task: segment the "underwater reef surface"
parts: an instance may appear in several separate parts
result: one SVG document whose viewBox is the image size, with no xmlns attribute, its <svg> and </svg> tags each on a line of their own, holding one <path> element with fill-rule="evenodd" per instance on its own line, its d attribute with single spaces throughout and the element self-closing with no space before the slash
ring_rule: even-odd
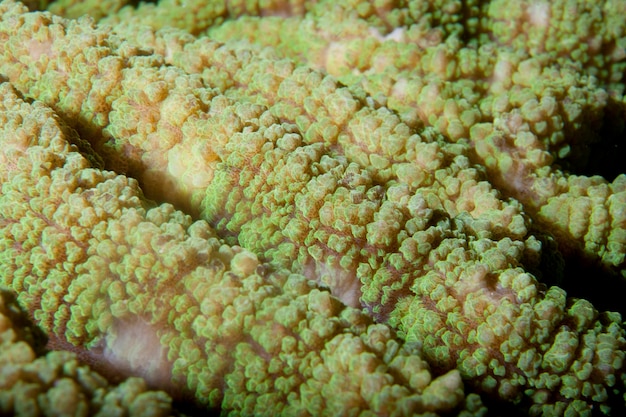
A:
<svg viewBox="0 0 626 417">
<path fill-rule="evenodd" d="M 0 316 L 0 415 L 166 415 L 214 411 L 226 415 L 336 416 L 341 415 L 620 415 L 626 411 L 626 307 L 626 212 L 625 135 L 626 1 L 269 1 L 257 2 L 163 1 L 148 3 L 58 1 L 21 2 L 0 1 L 0 284 L 3 288 Z"/>
</svg>

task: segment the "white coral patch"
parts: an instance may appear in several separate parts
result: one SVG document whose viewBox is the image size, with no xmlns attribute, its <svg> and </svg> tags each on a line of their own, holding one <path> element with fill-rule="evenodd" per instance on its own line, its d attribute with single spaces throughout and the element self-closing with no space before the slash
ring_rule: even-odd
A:
<svg viewBox="0 0 626 417">
<path fill-rule="evenodd" d="M 108 365 L 118 373 L 124 375 L 131 375 L 143 377 L 149 385 L 156 388 L 167 389 L 171 383 L 171 365 L 167 359 L 167 351 L 158 338 L 156 327 L 139 318 L 120 320 L 115 323 L 113 331 L 106 336 L 106 345 L 103 356 Z"/>
<path fill-rule="evenodd" d="M 550 22 L 550 3 L 542 1 L 532 3 L 528 8 L 527 11 L 530 23 L 537 27 L 547 28 Z"/>
</svg>

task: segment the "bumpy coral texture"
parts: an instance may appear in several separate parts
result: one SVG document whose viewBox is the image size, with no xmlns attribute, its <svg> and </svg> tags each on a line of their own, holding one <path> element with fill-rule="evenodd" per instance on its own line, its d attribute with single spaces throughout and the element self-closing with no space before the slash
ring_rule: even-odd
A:
<svg viewBox="0 0 626 417">
<path fill-rule="evenodd" d="M 145 381 L 136 377 L 130 378 L 118 386 L 111 386 L 105 378 L 81 364 L 75 355 L 66 351 L 51 351 L 38 358 L 33 348 L 37 333 L 11 295 L 4 291 L 0 293 L 0 414 L 29 417 L 46 416 L 89 416 L 102 417 L 130 415 L 135 416 L 154 417 L 171 415 L 171 400 L 166 393 L 147 390 Z"/>
<path fill-rule="evenodd" d="M 99 244 L 84 261 L 103 274 L 81 285 L 81 272 L 53 251 L 48 266 L 78 274 L 71 284 L 86 289 L 100 287 L 82 300 L 70 290 L 63 301 L 39 311 L 17 275 L 5 275 L 38 322 L 75 350 L 109 346 L 117 353 L 93 360 L 126 363 L 149 380 L 162 372 L 180 375 L 200 400 L 249 413 L 278 398 L 291 411 L 292 400 L 303 394 L 294 385 L 269 385 L 263 395 L 233 403 L 220 389 L 196 389 L 225 376 L 194 375 L 195 368 L 153 364 L 134 368 L 122 334 L 129 323 L 126 313 L 144 317 L 131 325 L 167 346 L 168 360 L 198 342 L 184 318 L 197 302 L 203 315 L 256 323 L 259 311 L 201 310 L 212 294 L 192 286 L 156 285 L 156 295 L 140 288 L 178 278 L 175 264 L 200 256 L 186 246 L 200 223 L 209 247 L 229 248 L 201 255 L 226 266 L 215 275 L 215 288 L 230 287 L 221 277 L 240 268 L 235 260 L 255 265 L 237 276 L 245 283 L 251 273 L 257 281 L 283 288 L 296 275 L 309 294 L 321 294 L 314 283 L 325 286 L 346 305 L 364 308 L 387 332 L 393 327 L 413 357 L 419 353 L 450 384 L 457 372 L 479 394 L 517 404 L 535 415 L 617 413 L 625 408 L 625 328 L 620 313 L 600 312 L 588 300 L 567 297 L 566 291 L 550 284 L 562 280 L 567 288 L 572 260 L 617 281 L 626 275 L 626 177 L 622 170 L 604 172 L 609 179 L 585 173 L 598 168 L 597 160 L 617 158 L 623 148 L 624 21 L 614 17 L 626 7 L 622 2 L 519 2 L 508 8 L 507 1 L 187 3 L 184 7 L 176 2 L 122 9 L 102 20 L 116 25 L 111 29 L 41 14 L 28 14 L 12 2 L 4 2 L 0 38 L 0 72 L 25 97 L 44 102 L 87 143 L 74 142 L 94 162 L 125 176 L 129 185 L 115 187 L 106 193 L 125 196 L 135 177 L 147 195 L 208 221 L 191 225 L 190 220 L 167 204 L 149 209 L 142 202 L 147 222 L 159 230 L 134 229 L 134 220 L 104 209 L 100 220 L 125 225 L 111 238 L 113 244 Z M 346 313 L 332 302 L 306 310 L 310 320 L 339 320 L 352 337 L 363 341 L 365 324 L 344 323 Z M 182 239 L 183 254 L 163 248 L 177 260 L 131 260 L 153 246 L 173 238 L 172 230 L 188 230 Z M 45 271 L 39 257 L 7 258 L 14 271 Z M 426 396 L 426 386 L 397 381 L 400 396 Z M 307 391 L 333 411 L 332 392 L 318 384 Z M 257 341 L 267 361 L 285 361 L 279 349 Z M 180 29 L 166 28 L 169 15 L 193 6 L 188 18 L 173 20 Z M 470 407 L 471 400 L 432 405 L 434 411 Z M 162 307 L 170 291 L 195 299 Z M 430 410 L 422 400 L 408 400 L 402 410 Z M 246 359 L 213 356 L 212 368 Z M 366 400 L 354 406 L 384 412 L 377 400 Z M 240 385 L 255 384 L 253 371 L 242 373 Z M 275 332 L 266 325 L 254 330 L 259 338 Z M 170 308 L 182 315 L 179 321 L 164 318 Z M 331 341 L 315 346 L 323 359 Z M 200 335 L 225 333 L 217 324 Z M 68 322 L 60 305 L 78 315 Z M 85 215 L 67 212 L 92 227 Z M 125 245 L 126 236 L 141 236 Z"/>
<path fill-rule="evenodd" d="M 193 398 L 204 406 L 243 415 L 343 415 L 363 411 L 377 414 L 412 415 L 465 410 L 468 414 L 481 409 L 480 400 L 471 394 L 466 401 L 459 371 L 453 370 L 435 379 L 415 348 L 398 342 L 389 327 L 372 323 L 360 311 L 344 306 L 327 292 L 314 288 L 303 276 L 283 271 L 272 271 L 247 250 L 222 244 L 204 221 L 195 222 L 169 204 L 157 205 L 143 198 L 135 180 L 91 167 L 75 146 L 88 148 L 43 105 L 23 103 L 6 83 L 1 86 L 3 129 L 0 137 L 3 193 L 0 202 L 2 284 L 16 292 L 18 301 L 49 336 L 48 347 L 70 349 L 108 374 L 142 376 L 150 385 L 165 389 L 179 398 Z M 138 383 L 132 378 L 118 389 Z"/>
</svg>

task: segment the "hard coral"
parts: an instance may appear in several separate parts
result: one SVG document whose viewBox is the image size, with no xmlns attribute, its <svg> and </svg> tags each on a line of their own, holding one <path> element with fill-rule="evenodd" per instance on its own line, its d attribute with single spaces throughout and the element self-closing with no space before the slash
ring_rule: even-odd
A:
<svg viewBox="0 0 626 417">
<path fill-rule="evenodd" d="M 197 403 L 228 413 L 250 415 L 291 415 L 332 416 L 359 413 L 414 415 L 454 412 L 479 413 L 481 405 L 476 395 L 465 396 L 460 375 L 455 369 L 435 378 L 414 345 L 400 343 L 388 327 L 373 323 L 359 311 L 345 306 L 327 292 L 317 289 L 302 276 L 261 264 L 253 253 L 221 243 L 205 221 L 193 221 L 170 204 L 156 205 L 144 198 L 134 179 L 93 168 L 69 141 L 71 132 L 50 109 L 38 102 L 31 105 L 21 100 L 7 83 L 0 85 L 2 125 L 0 148 L 2 195 L 0 199 L 0 283 L 15 292 L 19 303 L 49 337 L 48 347 L 69 349 L 100 370 L 113 377 L 141 375 L 151 386 L 165 389 L 178 398 L 193 398 Z M 59 396 L 49 400 L 60 408 L 67 399 Z M 132 379 L 119 389 L 128 389 L 138 383 Z M 66 384 L 59 374 L 56 391 Z"/>
<path fill-rule="evenodd" d="M 550 415 L 618 412 L 624 408 L 624 326 L 619 313 L 599 313 L 589 301 L 568 298 L 564 289 L 549 286 L 553 275 L 564 273 L 567 286 L 570 273 L 553 269 L 563 254 L 567 266 L 578 256 L 617 276 L 624 274 L 626 250 L 626 184 L 623 173 L 608 179 L 569 172 L 593 166 L 583 150 L 605 140 L 618 145 L 623 108 L 624 27 L 610 16 L 623 3 L 525 2 L 504 11 L 500 2 L 319 2 L 294 10 L 272 3 L 265 9 L 215 11 L 208 4 L 209 23 L 197 25 L 195 12 L 187 29 L 194 34 L 211 24 L 210 38 L 168 28 L 159 31 L 122 22 L 112 30 L 25 11 L 5 1 L 0 40 L 8 46 L 0 59 L 0 72 L 25 96 L 44 102 L 91 144 L 81 148 L 88 156 L 94 150 L 108 168 L 138 179 L 148 196 L 170 202 L 210 222 L 218 236 L 244 247 L 275 275 L 287 270 L 324 284 L 345 303 L 365 307 L 377 320 L 397 329 L 408 345 L 418 343 L 431 366 L 444 373 L 456 368 L 477 391 L 530 408 L 532 413 Z M 146 24 L 163 25 L 164 12 L 184 12 L 177 4 L 164 3 L 139 9 Z M 123 298 L 127 290 L 118 281 L 110 281 L 111 291 Z M 569 10 L 584 10 L 584 19 L 572 19 Z M 331 400 L 329 392 L 316 385 L 323 399 Z M 151 240 L 168 233 L 160 230 L 149 234 Z M 114 247 L 101 248 L 110 258 Z M 241 32 L 254 44 L 241 42 Z"/>
</svg>

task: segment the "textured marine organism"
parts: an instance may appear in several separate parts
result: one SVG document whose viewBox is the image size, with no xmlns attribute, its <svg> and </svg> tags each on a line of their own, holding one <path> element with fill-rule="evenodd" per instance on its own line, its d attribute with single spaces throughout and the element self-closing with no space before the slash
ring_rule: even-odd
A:
<svg viewBox="0 0 626 417">
<path fill-rule="evenodd" d="M 465 379 L 482 392 L 507 400 L 529 402 L 533 412 L 546 414 L 583 413 L 595 408 L 608 413 L 614 403 L 624 404 L 624 326 L 618 313 L 598 313 L 588 301 L 568 299 L 563 290 L 538 283 L 530 272 L 543 270 L 539 239 L 530 233 L 524 205 L 497 192 L 493 175 L 508 173 L 506 145 L 493 154 L 488 140 L 482 140 L 484 164 L 477 157 L 478 142 L 462 137 L 470 127 L 487 138 L 496 138 L 489 124 L 476 118 L 477 99 L 436 101 L 439 92 L 454 92 L 456 87 L 445 80 L 427 79 L 422 104 L 433 98 L 431 125 L 422 129 L 414 110 L 394 108 L 383 92 L 367 94 L 367 83 L 342 85 L 325 73 L 279 57 L 274 51 L 233 43 L 222 44 L 170 29 L 158 32 L 141 28 L 141 42 L 119 29 L 117 36 L 105 29 L 14 9 L 3 16 L 0 40 L 10 46 L 0 58 L 0 72 L 27 97 L 45 102 L 88 141 L 109 168 L 137 178 L 151 197 L 170 202 L 210 221 L 220 236 L 251 251 L 270 267 L 302 274 L 326 285 L 347 304 L 361 302 L 380 321 L 395 327 L 409 343 L 421 343 L 426 360 L 442 371 L 458 368 Z M 622 257 L 620 203 L 623 180 L 617 179 L 611 191 L 599 196 L 599 205 L 609 202 L 616 216 L 602 230 L 615 231 L 607 257 L 619 271 Z M 397 81 L 401 86 L 420 85 L 419 74 Z M 431 54 L 440 63 L 449 62 L 444 52 Z M 450 45 L 461 57 L 473 54 Z M 443 108 L 444 120 L 435 116 Z"/>
<path fill-rule="evenodd" d="M 155 392 L 147 390 L 145 381 L 140 378 L 133 377 L 116 386 L 110 385 L 105 378 L 83 365 L 74 354 L 66 351 L 51 351 L 37 358 L 35 347 L 39 329 L 31 325 L 12 295 L 2 290 L 0 294 L 0 414 L 16 416 L 81 416 L 108 417 L 114 415 L 124 415 L 149 417 L 168 416 L 171 412 L 171 399 L 163 391 Z"/>
<path fill-rule="evenodd" d="M 626 8 L 626 1 L 599 1 L 579 1 L 463 2 L 412 2 L 400 7 L 377 7 L 364 1 L 359 9 L 352 1 L 316 3 L 307 14 L 285 18 L 278 16 L 243 16 L 209 28 L 210 38 L 229 42 L 245 39 L 257 45 L 271 46 L 277 54 L 329 72 L 347 85 L 357 85 L 381 103 L 396 111 L 407 124 L 433 126 L 451 142 L 469 141 L 474 149 L 469 155 L 472 162 L 485 167 L 491 183 L 503 192 L 516 198 L 540 226 L 554 235 L 564 253 L 580 254 L 620 275 L 626 274 L 626 215 L 622 209 L 626 203 L 626 178 L 618 167 L 624 154 L 622 121 L 626 112 L 623 96 L 626 61 L 626 26 L 619 17 Z M 573 175 L 571 171 L 585 173 L 605 172 L 609 177 Z"/>
<path fill-rule="evenodd" d="M 243 415 L 290 415 L 332 416 L 359 413 L 414 415 L 463 411 L 468 414 L 480 411 L 480 399 L 475 395 L 465 396 L 460 376 L 456 369 L 434 378 L 414 345 L 400 343 L 387 326 L 372 323 L 365 315 L 316 288 L 301 275 L 271 269 L 246 250 L 221 243 L 204 220 L 195 222 L 169 204 L 157 205 L 144 198 L 135 180 L 93 167 L 77 150 L 76 144 L 88 153 L 90 149 L 44 105 L 24 103 L 5 82 L 1 87 L 0 178 L 3 192 L 0 198 L 0 259 L 2 284 L 17 293 L 17 300 L 49 337 L 48 347 L 70 350 L 107 375 L 136 375 L 179 398 L 191 397 L 203 405 Z"/>
</svg>

